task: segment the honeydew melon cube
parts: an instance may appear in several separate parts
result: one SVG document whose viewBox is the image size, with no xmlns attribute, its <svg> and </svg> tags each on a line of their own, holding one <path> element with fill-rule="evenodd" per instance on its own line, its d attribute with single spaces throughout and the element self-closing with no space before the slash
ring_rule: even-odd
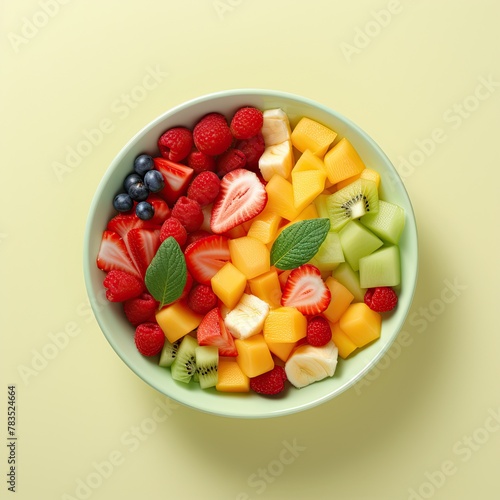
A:
<svg viewBox="0 0 500 500">
<path fill-rule="evenodd" d="M 397 246 L 405 225 L 405 213 L 403 208 L 392 203 L 381 200 L 379 200 L 379 211 L 376 213 L 370 213 L 366 214 L 359 219 L 361 223 L 386 242 Z"/>
<path fill-rule="evenodd" d="M 227 262 L 211 279 L 211 286 L 213 291 L 228 309 L 233 309 L 239 301 L 242 296 L 247 284 L 247 279 L 245 275 L 234 266 L 231 262 Z"/>
<path fill-rule="evenodd" d="M 370 254 L 379 248 L 383 245 L 383 241 L 356 220 L 351 220 L 338 233 L 341 246 L 346 260 L 354 271 L 359 271 L 359 259 Z"/>
<path fill-rule="evenodd" d="M 259 375 L 273 369 L 274 365 L 274 361 L 263 335 L 260 333 L 245 339 L 235 339 L 235 343 L 238 353 L 236 361 L 244 374 L 251 378 Z"/>
<path fill-rule="evenodd" d="M 367 288 L 386 286 L 390 287 L 399 285 L 401 280 L 400 252 L 398 245 L 392 245 L 380 249 L 367 256 L 360 259 L 359 266 L 360 287 Z"/>
<path fill-rule="evenodd" d="M 339 233 L 330 231 L 316 253 L 311 262 L 314 265 L 321 271 L 333 271 L 340 263 L 345 261 L 344 255 L 340 241 Z"/>
<path fill-rule="evenodd" d="M 329 198 L 330 194 L 331 193 L 321 193 L 315 198 L 314 202 L 313 202 L 316 208 L 318 215 L 318 217 L 325 218 L 329 218 L 329 214 L 327 206 L 327 199 Z"/>
<path fill-rule="evenodd" d="M 360 276 L 358 271 L 354 271 L 348 263 L 349 262 L 344 262 L 339 264 L 333 272 L 332 276 L 344 286 L 353 294 L 354 298 L 354 302 L 363 302 L 366 289 L 361 287 L 360 282 Z"/>
<path fill-rule="evenodd" d="M 291 136 L 292 143 L 295 148 L 302 152 L 309 150 L 314 154 L 322 159 L 326 152 L 337 136 L 337 133 L 320 123 L 307 117 L 302 117 L 293 130 Z"/>
</svg>

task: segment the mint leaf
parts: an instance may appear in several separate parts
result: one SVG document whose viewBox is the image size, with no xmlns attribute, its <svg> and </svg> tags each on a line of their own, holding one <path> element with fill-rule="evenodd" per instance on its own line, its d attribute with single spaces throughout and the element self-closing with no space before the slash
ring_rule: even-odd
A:
<svg viewBox="0 0 500 500">
<path fill-rule="evenodd" d="M 327 218 L 317 218 L 313 219 L 303 220 L 293 224 L 282 231 L 274 243 L 271 249 L 271 265 L 283 270 L 293 269 L 308 262 L 314 256 L 325 239 L 330 228 L 330 220 Z"/>
<path fill-rule="evenodd" d="M 184 255 L 177 242 L 173 237 L 169 237 L 163 241 L 154 257 L 146 270 L 145 279 L 145 283 L 149 292 L 160 304 L 160 308 L 177 300 L 181 295 L 184 289 L 187 278 L 187 269 Z"/>
</svg>

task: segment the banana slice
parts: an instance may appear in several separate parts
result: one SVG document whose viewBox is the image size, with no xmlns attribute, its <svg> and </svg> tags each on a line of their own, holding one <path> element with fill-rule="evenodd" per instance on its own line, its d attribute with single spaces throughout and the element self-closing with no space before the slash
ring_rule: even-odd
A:
<svg viewBox="0 0 500 500">
<path fill-rule="evenodd" d="M 285 370 L 287 377 L 291 384 L 297 388 L 301 388 L 323 379 L 334 375 L 336 369 L 338 356 L 338 350 L 334 343 L 331 341 L 323 347 L 316 347 L 308 345 L 302 345 L 295 350 L 285 364 Z"/>
<path fill-rule="evenodd" d="M 261 131 L 264 138 L 265 144 L 266 147 L 278 144 L 291 139 L 291 128 L 287 114 L 281 108 L 277 108 L 263 111 L 263 125 Z"/>
<path fill-rule="evenodd" d="M 280 143 L 266 147 L 263 153 L 259 159 L 259 168 L 264 180 L 269 181 L 274 174 L 278 174 L 284 178 L 288 178 L 294 165 L 294 158 L 291 140 L 286 140 Z"/>
<path fill-rule="evenodd" d="M 235 338 L 245 339 L 262 331 L 265 320 L 271 307 L 266 302 L 251 294 L 243 294 L 237 305 L 225 315 L 224 322 L 227 328 Z"/>
</svg>

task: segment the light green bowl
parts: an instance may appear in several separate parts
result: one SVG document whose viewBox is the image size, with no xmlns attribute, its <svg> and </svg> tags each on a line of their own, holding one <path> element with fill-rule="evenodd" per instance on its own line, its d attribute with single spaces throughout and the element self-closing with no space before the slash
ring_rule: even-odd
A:
<svg viewBox="0 0 500 500">
<path fill-rule="evenodd" d="M 410 200 L 403 184 L 391 162 L 376 143 L 356 125 L 336 112 L 310 99 L 278 91 L 254 89 L 224 91 L 200 97 L 178 106 L 159 116 L 131 139 L 112 162 L 99 185 L 89 211 L 84 241 L 84 272 L 87 289 L 94 313 L 102 331 L 112 347 L 127 366 L 148 384 L 171 399 L 198 410 L 227 417 L 256 418 L 276 417 L 309 409 L 334 398 L 363 378 L 390 347 L 403 325 L 411 304 L 416 284 L 418 263 L 416 222 Z M 301 389 L 289 388 L 283 396 L 271 398 L 260 396 L 254 393 L 241 394 L 219 393 L 215 389 L 202 390 L 194 382 L 188 385 L 174 381 L 168 370 L 157 366 L 157 360 L 144 357 L 137 352 L 133 338 L 134 330 L 123 314 L 121 305 L 106 302 L 103 286 L 104 273 L 96 267 L 96 259 L 103 231 L 113 214 L 112 201 L 115 194 L 120 191 L 125 175 L 131 171 L 135 156 L 145 152 L 156 155 L 157 139 L 169 127 L 181 125 L 192 127 L 200 117 L 209 112 L 216 111 L 230 116 L 242 105 L 252 105 L 261 109 L 282 108 L 288 115 L 293 126 L 304 115 L 324 124 L 350 140 L 367 166 L 375 169 L 381 174 L 381 198 L 402 206 L 406 213 L 406 224 L 400 243 L 402 266 L 402 283 L 397 309 L 383 321 L 381 338 L 346 360 L 340 360 L 334 376 Z"/>
</svg>

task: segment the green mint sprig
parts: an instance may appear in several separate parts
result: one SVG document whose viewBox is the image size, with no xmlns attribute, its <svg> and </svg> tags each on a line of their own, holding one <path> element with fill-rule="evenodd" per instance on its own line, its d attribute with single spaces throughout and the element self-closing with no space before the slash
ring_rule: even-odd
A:
<svg viewBox="0 0 500 500">
<path fill-rule="evenodd" d="M 147 268 L 145 276 L 145 283 L 149 292 L 160 304 L 160 308 L 177 300 L 181 295 L 184 289 L 187 278 L 187 269 L 184 255 L 177 242 L 173 237 L 169 237 L 163 241 L 154 257 Z"/>
<path fill-rule="evenodd" d="M 330 220 L 327 218 L 318 218 L 299 221 L 293 224 L 283 230 L 275 241 L 271 249 L 271 265 L 283 270 L 293 269 L 308 262 L 314 256 L 325 239 L 330 228 Z"/>
</svg>

